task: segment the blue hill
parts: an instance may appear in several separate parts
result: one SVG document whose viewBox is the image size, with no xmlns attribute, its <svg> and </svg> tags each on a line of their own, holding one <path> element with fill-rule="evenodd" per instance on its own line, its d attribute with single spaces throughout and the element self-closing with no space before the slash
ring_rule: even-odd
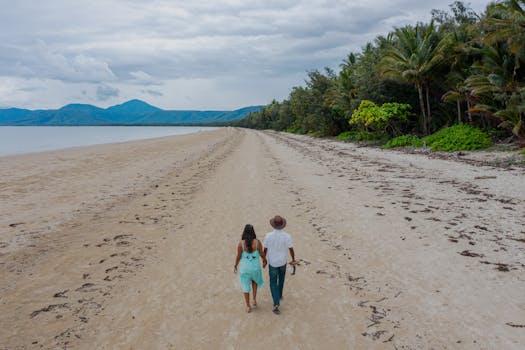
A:
<svg viewBox="0 0 525 350">
<path fill-rule="evenodd" d="M 125 114 L 126 113 L 151 113 L 160 111 L 162 110 L 149 104 L 143 101 L 136 99 L 134 99 L 121 104 L 110 107 L 106 109 L 108 112 Z"/>
<path fill-rule="evenodd" d="M 209 111 L 187 110 L 163 110 L 140 100 L 135 99 L 105 109 L 87 104 L 70 104 L 56 110 L 31 110 L 15 108 L 0 109 L 0 125 L 7 126 L 23 125 L 44 126 L 54 126 L 69 125 L 73 126 L 96 125 L 177 125 L 222 123 L 241 119 L 252 112 L 260 110 L 263 106 L 251 106 L 232 111 Z"/>
<path fill-rule="evenodd" d="M 10 125 L 10 123 L 15 123 L 19 121 L 21 121 L 30 116 L 33 111 L 32 111 L 25 109 L 14 108 L 11 108 L 7 109 L 0 109 L 0 124 L 5 125 Z"/>
</svg>

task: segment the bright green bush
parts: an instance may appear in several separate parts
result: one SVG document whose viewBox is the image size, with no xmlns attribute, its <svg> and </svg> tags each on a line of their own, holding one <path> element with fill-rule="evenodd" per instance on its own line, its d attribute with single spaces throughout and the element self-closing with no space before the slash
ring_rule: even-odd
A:
<svg viewBox="0 0 525 350">
<path fill-rule="evenodd" d="M 380 106 L 369 100 L 362 100 L 357 110 L 352 113 L 352 117 L 349 121 L 350 125 L 355 125 L 363 129 L 369 129 L 377 132 L 386 133 L 388 132 L 394 135 L 399 134 L 399 127 L 404 123 L 408 122 L 412 107 L 408 104 L 392 103 L 385 103 Z"/>
<path fill-rule="evenodd" d="M 414 135 L 402 135 L 388 141 L 384 148 L 406 147 L 422 147 L 423 145 L 423 141 L 416 136 Z"/>
<path fill-rule="evenodd" d="M 492 143 L 488 134 L 477 128 L 464 124 L 456 124 L 454 126 L 442 129 L 439 131 L 422 139 L 423 142 L 434 151 L 447 151 L 447 152 L 463 150 L 475 150 L 490 147 Z"/>
<path fill-rule="evenodd" d="M 384 114 L 379 107 L 374 102 L 367 100 L 362 100 L 358 108 L 352 114 L 352 116 L 349 122 L 352 125 L 359 125 L 363 126 L 368 127 L 375 124 L 380 122 L 384 118 Z"/>
<path fill-rule="evenodd" d="M 363 141 L 372 142 L 385 142 L 389 140 L 389 136 L 385 134 L 377 132 L 359 131 L 354 130 L 352 131 L 348 131 L 340 134 L 335 138 L 342 141 L 353 142 L 359 142 Z"/>
</svg>

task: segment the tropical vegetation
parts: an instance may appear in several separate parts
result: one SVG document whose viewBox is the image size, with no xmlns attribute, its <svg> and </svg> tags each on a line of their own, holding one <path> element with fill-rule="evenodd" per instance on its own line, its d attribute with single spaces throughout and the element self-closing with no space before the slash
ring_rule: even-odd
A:
<svg viewBox="0 0 525 350">
<path fill-rule="evenodd" d="M 489 3 L 483 14 L 478 14 L 462 1 L 453 1 L 448 11 L 433 9 L 430 23 L 420 23 L 397 28 L 367 44 L 358 52 L 351 52 L 343 60 L 337 73 L 330 69 L 309 71 L 303 87 L 293 87 L 288 98 L 280 102 L 276 101 L 236 123 L 237 126 L 261 129 L 270 129 L 321 136 L 338 136 L 343 140 L 391 140 L 387 147 L 426 145 L 434 149 L 446 150 L 462 148 L 473 149 L 490 145 L 488 134 L 504 139 L 525 143 L 525 0 L 503 0 Z M 445 129 L 430 146 L 427 136 Z M 445 145 L 461 139 L 466 140 L 449 147 Z"/>
<path fill-rule="evenodd" d="M 492 145 L 489 135 L 478 128 L 473 127 L 465 124 L 456 124 L 456 125 L 442 129 L 431 135 L 424 137 L 421 141 L 434 151 L 445 151 L 468 150 L 476 150 L 485 148 Z"/>
</svg>

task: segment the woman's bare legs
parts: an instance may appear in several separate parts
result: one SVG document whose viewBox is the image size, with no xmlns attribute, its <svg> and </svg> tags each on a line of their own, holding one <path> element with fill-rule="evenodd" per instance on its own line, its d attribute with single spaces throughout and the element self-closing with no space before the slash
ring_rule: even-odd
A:
<svg viewBox="0 0 525 350">
<path fill-rule="evenodd" d="M 247 313 L 251 312 L 250 302 L 249 298 L 250 300 L 250 294 L 249 292 L 247 293 L 243 293 L 244 295 L 246 306 L 246 311 Z"/>
<path fill-rule="evenodd" d="M 253 306 L 256 307 L 257 307 L 257 302 L 256 298 L 257 292 L 257 286 L 256 282 L 252 281 L 251 284 L 252 284 L 253 298 Z"/>
</svg>

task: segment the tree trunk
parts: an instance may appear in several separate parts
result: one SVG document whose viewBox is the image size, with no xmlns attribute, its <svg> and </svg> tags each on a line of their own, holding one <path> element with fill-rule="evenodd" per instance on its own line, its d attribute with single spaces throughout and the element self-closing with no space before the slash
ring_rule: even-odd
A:
<svg viewBox="0 0 525 350">
<path fill-rule="evenodd" d="M 427 135 L 427 131 L 426 126 L 427 125 L 426 118 L 425 108 L 424 103 L 423 88 L 422 84 L 418 83 L 416 85 L 418 91 L 420 106 L 422 117 L 422 126 L 423 132 L 426 136 Z"/>
<path fill-rule="evenodd" d="M 431 122 L 431 113 L 429 95 L 429 86 L 428 82 L 425 83 L 426 91 L 426 95 L 427 113 L 427 125 L 426 129 L 428 133 L 430 132 Z"/>
<path fill-rule="evenodd" d="M 457 100 L 457 111 L 458 119 L 458 123 L 461 123 L 462 122 L 461 113 L 461 103 L 459 97 Z"/>
<path fill-rule="evenodd" d="M 468 119 L 470 124 L 472 124 L 472 119 L 471 110 L 470 112 L 471 107 L 469 95 L 466 96 L 467 106 L 467 113 Z"/>
</svg>

